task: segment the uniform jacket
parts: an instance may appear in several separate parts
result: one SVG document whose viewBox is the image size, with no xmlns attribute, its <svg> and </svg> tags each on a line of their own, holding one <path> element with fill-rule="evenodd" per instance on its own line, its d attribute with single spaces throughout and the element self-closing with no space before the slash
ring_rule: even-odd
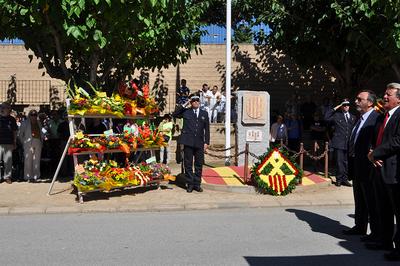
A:
<svg viewBox="0 0 400 266">
<path fill-rule="evenodd" d="M 352 171 L 350 171 L 350 175 L 355 178 L 362 181 L 367 179 L 370 175 L 373 165 L 368 159 L 368 155 L 369 151 L 374 145 L 375 140 L 374 136 L 377 125 L 377 121 L 380 115 L 377 111 L 373 111 L 368 117 L 359 131 L 358 136 L 354 144 L 354 153 Z M 355 134 L 356 132 L 352 133 Z"/>
<path fill-rule="evenodd" d="M 387 123 L 384 131 L 381 145 L 377 146 L 374 150 L 372 154 L 375 160 L 383 160 L 383 165 L 381 169 L 381 173 L 384 181 L 387 184 L 396 184 L 400 183 L 400 108 L 398 108 L 393 114 Z M 379 125 L 377 128 L 381 127 Z"/>
<path fill-rule="evenodd" d="M 347 123 L 344 114 L 341 110 L 335 111 L 332 109 L 326 112 L 324 119 L 329 123 L 334 126 L 334 130 L 332 139 L 330 145 L 332 148 L 346 150 L 348 149 L 348 142 L 356 119 L 354 115 L 350 114 L 350 117 Z"/>
<path fill-rule="evenodd" d="M 187 109 L 181 106 L 179 106 L 175 112 L 171 115 L 177 118 L 183 118 L 183 126 L 181 134 L 178 141 L 179 143 L 187 146 L 199 148 L 203 148 L 205 144 L 210 144 L 210 137 L 209 122 L 208 113 L 200 108 L 198 118 L 192 108 Z"/>
</svg>

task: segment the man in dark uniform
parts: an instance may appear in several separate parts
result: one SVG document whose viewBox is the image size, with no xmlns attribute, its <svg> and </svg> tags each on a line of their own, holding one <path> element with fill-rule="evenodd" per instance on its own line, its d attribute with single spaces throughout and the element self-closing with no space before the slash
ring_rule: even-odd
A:
<svg viewBox="0 0 400 266">
<path fill-rule="evenodd" d="M 348 153 L 349 157 L 349 179 L 353 181 L 353 190 L 355 206 L 355 226 L 350 229 L 342 231 L 348 235 L 365 235 L 367 231 L 368 221 L 370 224 L 371 235 L 361 238 L 365 241 L 375 241 L 378 237 L 379 233 L 378 224 L 378 216 L 376 208 L 376 199 L 373 186 L 372 177 L 373 167 L 367 157 L 370 149 L 373 145 L 375 128 L 377 123 L 377 118 L 381 115 L 373 109 L 377 98 L 374 92 L 367 90 L 362 90 L 357 95 L 355 102 L 357 110 L 361 115 L 354 127 L 350 136 Z"/>
<path fill-rule="evenodd" d="M 325 120 L 330 123 L 334 126 L 334 130 L 333 137 L 330 144 L 331 148 L 333 148 L 336 156 L 336 181 L 335 185 L 338 186 L 344 185 L 345 186 L 351 186 L 348 180 L 348 156 L 347 152 L 348 150 L 348 143 L 355 121 L 355 116 L 349 113 L 350 102 L 345 98 L 342 103 L 330 110 L 325 113 Z"/>
<path fill-rule="evenodd" d="M 199 96 L 192 96 L 189 102 L 182 106 L 178 106 L 177 110 L 173 114 L 174 117 L 179 118 L 183 118 L 183 125 L 182 132 L 179 139 L 179 143 L 184 145 L 184 165 L 187 188 L 187 192 L 190 193 L 194 190 L 199 192 L 203 191 L 201 187 L 202 168 L 204 159 L 204 153 L 209 145 L 210 139 L 209 121 L 208 114 L 206 111 L 200 109 L 200 100 Z M 194 164 L 194 173 L 193 170 L 193 162 Z"/>
<path fill-rule="evenodd" d="M 393 238 L 390 242 L 382 242 L 382 249 L 392 249 L 390 253 L 385 253 L 385 259 L 392 261 L 400 261 L 400 176 L 400 93 L 400 84 L 396 83 L 389 83 L 383 98 L 385 111 L 384 119 L 379 128 L 377 135 L 375 149 L 368 154 L 368 157 L 375 167 L 379 168 L 384 184 L 384 188 L 390 199 L 392 209 L 396 217 L 396 232 Z M 390 236 L 393 232 L 393 215 L 387 219 L 389 223 L 384 228 L 384 235 Z M 385 199 L 379 198 L 378 201 L 381 201 Z M 394 250 L 393 247 L 393 241 L 395 245 Z M 382 214 L 386 217 L 385 213 Z"/>
</svg>

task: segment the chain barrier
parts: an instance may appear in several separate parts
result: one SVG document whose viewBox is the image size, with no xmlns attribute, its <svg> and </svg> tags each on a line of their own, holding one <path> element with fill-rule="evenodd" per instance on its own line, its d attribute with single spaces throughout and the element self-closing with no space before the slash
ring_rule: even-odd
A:
<svg viewBox="0 0 400 266">
<path fill-rule="evenodd" d="M 293 158 L 294 159 L 298 158 L 301 154 L 303 154 L 315 161 L 323 159 L 327 154 L 328 151 L 326 150 L 321 154 L 317 156 L 313 155 L 311 152 L 304 149 L 297 152 L 290 149 L 286 146 L 286 145 L 282 144 L 279 146 L 279 150 L 280 149 L 284 148 L 285 149 L 290 153 Z M 208 152 L 206 153 L 208 156 L 220 159 L 229 159 L 237 157 L 245 153 L 245 150 L 240 152 L 239 153 L 228 156 L 223 155 L 219 155 Z M 233 149 L 235 148 L 235 146 L 231 146 L 231 147 L 225 149 L 209 148 L 207 149 L 214 152 L 221 152 Z M 259 156 L 252 152 L 248 151 L 248 154 L 254 158 L 258 160 Z"/>
<path fill-rule="evenodd" d="M 284 148 L 290 153 L 292 153 L 291 158 L 292 156 L 294 160 L 295 159 L 301 155 L 302 153 L 301 151 L 297 152 L 292 150 L 285 145 L 283 143 L 282 145 L 281 143 L 280 148 Z"/>
<path fill-rule="evenodd" d="M 221 149 L 209 147 L 207 148 L 208 150 L 216 152 L 220 152 L 230 150 L 235 148 L 235 146 L 232 146 L 228 148 L 221 148 Z"/>
<path fill-rule="evenodd" d="M 311 159 L 316 161 L 321 159 L 325 157 L 327 153 L 327 151 L 325 151 L 321 154 L 319 156 L 315 156 L 310 153 L 309 151 L 305 150 L 303 151 L 305 155 L 309 157 Z"/>
<path fill-rule="evenodd" d="M 235 157 L 245 153 L 245 151 L 242 151 L 238 153 L 233 155 L 227 156 L 222 155 L 218 155 L 207 152 L 205 153 L 209 156 L 214 157 L 220 159 L 228 159 L 235 158 Z"/>
</svg>

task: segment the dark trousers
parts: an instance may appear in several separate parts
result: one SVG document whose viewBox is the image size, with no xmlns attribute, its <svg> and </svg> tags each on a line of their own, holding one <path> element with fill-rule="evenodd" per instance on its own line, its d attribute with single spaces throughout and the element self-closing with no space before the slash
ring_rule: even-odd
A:
<svg viewBox="0 0 400 266">
<path fill-rule="evenodd" d="M 342 182 L 347 180 L 348 173 L 347 168 L 348 170 L 348 161 L 347 150 L 339 149 L 335 149 L 336 161 L 336 181 L 338 182 Z"/>
<path fill-rule="evenodd" d="M 355 226 L 363 232 L 367 233 L 367 226 L 369 221 L 371 233 L 372 235 L 377 236 L 379 235 L 379 215 L 376 206 L 376 201 L 377 201 L 373 186 L 372 181 L 368 180 L 359 181 L 356 177 L 353 181 L 353 189 L 355 205 Z"/>
<path fill-rule="evenodd" d="M 374 169 L 372 182 L 373 184 L 376 200 L 376 209 L 378 214 L 379 220 L 378 219 L 379 227 L 379 238 L 383 244 L 388 244 L 392 243 L 393 239 L 394 227 L 394 213 L 391 200 L 389 195 L 389 191 L 388 187 L 384 183 L 379 169 Z"/>
<path fill-rule="evenodd" d="M 392 185 L 386 185 L 388 189 L 389 193 L 388 192 L 391 201 L 394 212 L 396 219 L 396 232 L 393 238 L 393 242 L 395 243 L 395 248 L 400 251 L 400 185 L 398 184 L 394 184 Z"/>
<path fill-rule="evenodd" d="M 184 166 L 185 172 L 186 182 L 188 186 L 200 187 L 202 174 L 202 169 L 204 158 L 204 149 L 203 147 L 199 148 L 187 146 L 184 146 Z M 194 165 L 194 173 L 193 170 L 193 163 Z"/>
</svg>

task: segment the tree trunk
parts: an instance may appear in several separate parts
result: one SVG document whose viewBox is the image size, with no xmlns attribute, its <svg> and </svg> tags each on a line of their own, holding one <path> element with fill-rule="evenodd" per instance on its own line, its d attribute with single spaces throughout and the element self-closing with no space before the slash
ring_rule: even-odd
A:
<svg viewBox="0 0 400 266">
<path fill-rule="evenodd" d="M 90 66 L 89 81 L 92 85 L 96 87 L 97 83 L 97 71 L 99 60 L 98 56 L 96 52 L 95 52 L 91 55 L 90 60 Z"/>
</svg>

